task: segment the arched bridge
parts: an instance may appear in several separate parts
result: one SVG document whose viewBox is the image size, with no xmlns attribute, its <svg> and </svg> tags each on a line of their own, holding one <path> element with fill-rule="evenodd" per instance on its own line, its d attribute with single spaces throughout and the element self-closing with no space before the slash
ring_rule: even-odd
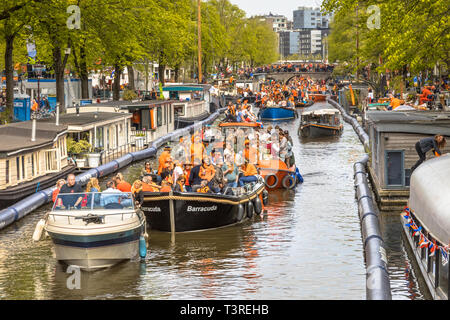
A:
<svg viewBox="0 0 450 320">
<path fill-rule="evenodd" d="M 326 80 L 331 77 L 331 72 L 270 72 L 268 73 L 254 73 L 254 77 L 259 80 L 270 80 L 281 81 L 287 83 L 292 79 L 297 76 L 305 78 L 310 78 L 313 80 Z"/>
</svg>

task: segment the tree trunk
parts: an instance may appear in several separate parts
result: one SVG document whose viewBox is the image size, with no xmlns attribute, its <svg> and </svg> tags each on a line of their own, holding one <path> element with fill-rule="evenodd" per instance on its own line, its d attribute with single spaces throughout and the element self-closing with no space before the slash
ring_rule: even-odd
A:
<svg viewBox="0 0 450 320">
<path fill-rule="evenodd" d="M 113 100 L 115 101 L 119 101 L 120 99 L 120 78 L 122 70 L 120 66 L 116 64 L 114 65 L 115 71 L 114 75 L 113 92 Z"/>
<path fill-rule="evenodd" d="M 52 49 L 53 53 L 53 64 L 55 73 L 56 87 L 56 91 L 57 101 L 60 105 L 60 113 L 65 113 L 66 111 L 65 105 L 64 74 L 64 68 L 61 57 L 61 50 L 59 46 L 56 46 Z"/>
<path fill-rule="evenodd" d="M 80 71 L 81 89 L 81 93 L 82 99 L 89 99 L 89 79 L 87 67 L 86 57 L 85 44 L 83 44 L 80 48 Z"/>
<path fill-rule="evenodd" d="M 159 63 L 158 68 L 158 72 L 159 80 L 164 87 L 165 84 L 165 66 L 166 68 L 165 64 Z"/>
<path fill-rule="evenodd" d="M 128 65 L 127 67 L 128 75 L 128 89 L 134 91 L 135 89 L 135 77 L 134 70 L 132 65 Z"/>
<path fill-rule="evenodd" d="M 13 74 L 14 70 L 13 63 L 13 50 L 14 36 L 6 36 L 5 60 L 5 65 L 6 87 L 6 109 L 8 122 L 12 122 L 14 113 L 14 81 Z"/>
<path fill-rule="evenodd" d="M 175 82 L 177 82 L 178 84 L 179 80 L 179 75 L 180 67 L 178 64 L 175 68 Z"/>
</svg>

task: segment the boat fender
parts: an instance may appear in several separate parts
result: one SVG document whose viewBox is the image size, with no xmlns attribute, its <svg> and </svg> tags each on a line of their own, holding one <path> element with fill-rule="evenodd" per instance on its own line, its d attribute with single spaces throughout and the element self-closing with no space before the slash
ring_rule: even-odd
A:
<svg viewBox="0 0 450 320">
<path fill-rule="evenodd" d="M 296 177 L 299 183 L 303 183 L 304 181 L 304 180 L 301 174 L 300 173 L 298 168 L 296 167 L 295 171 Z"/>
<path fill-rule="evenodd" d="M 237 218 L 237 222 L 241 221 L 243 219 L 244 215 L 244 206 L 241 204 L 239 204 L 238 209 Z"/>
<path fill-rule="evenodd" d="M 257 215 L 260 215 L 262 211 L 262 204 L 260 199 L 258 195 L 253 201 L 254 209 L 254 210 Z"/>
<path fill-rule="evenodd" d="M 274 174 L 269 174 L 264 178 L 265 186 L 268 187 L 270 189 L 274 188 L 278 185 L 278 181 L 279 181 L 277 176 Z M 276 181 L 272 184 L 269 184 L 268 181 L 272 176 L 275 180 Z"/>
<path fill-rule="evenodd" d="M 268 205 L 268 192 L 267 190 L 263 190 L 263 204 L 264 206 Z"/>
<path fill-rule="evenodd" d="M 147 247 L 145 235 L 142 234 L 140 237 L 139 242 L 139 253 L 141 258 L 144 260 L 147 254 Z"/>
<path fill-rule="evenodd" d="M 254 210 L 254 207 L 252 201 L 248 201 L 247 204 L 247 216 L 250 220 L 253 216 Z"/>
<path fill-rule="evenodd" d="M 293 189 L 295 187 L 296 183 L 295 178 L 291 175 L 289 174 L 285 176 L 282 181 L 282 184 L 285 189 Z"/>
<path fill-rule="evenodd" d="M 45 225 L 45 221 L 44 219 L 40 219 L 36 226 L 35 230 L 32 237 L 33 241 L 38 241 L 41 239 Z"/>
</svg>

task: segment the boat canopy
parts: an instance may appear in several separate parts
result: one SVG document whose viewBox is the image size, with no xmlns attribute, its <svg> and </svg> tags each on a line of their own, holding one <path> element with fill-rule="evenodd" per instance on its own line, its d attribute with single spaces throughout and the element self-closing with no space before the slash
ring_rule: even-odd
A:
<svg viewBox="0 0 450 320">
<path fill-rule="evenodd" d="M 428 160 L 419 166 L 413 173 L 411 178 L 409 206 L 413 211 L 416 217 L 427 231 L 436 239 L 445 245 L 450 244 L 450 183 L 450 155 L 446 155 Z"/>
<path fill-rule="evenodd" d="M 314 115 L 318 116 L 323 115 L 333 115 L 341 113 L 338 110 L 334 109 L 320 109 L 318 110 L 306 111 L 302 113 L 302 116 L 309 115 Z"/>
</svg>

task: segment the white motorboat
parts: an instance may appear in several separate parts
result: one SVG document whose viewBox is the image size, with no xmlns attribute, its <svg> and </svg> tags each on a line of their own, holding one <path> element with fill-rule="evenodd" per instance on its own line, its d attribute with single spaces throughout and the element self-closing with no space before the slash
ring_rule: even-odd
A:
<svg viewBox="0 0 450 320">
<path fill-rule="evenodd" d="M 139 256 L 140 238 L 144 235 L 146 226 L 145 217 L 141 210 L 136 210 L 131 193 L 95 193 L 73 194 L 59 194 L 55 202 L 52 211 L 46 215 L 44 228 L 54 243 L 54 251 L 56 259 L 69 265 L 77 266 L 86 271 L 109 267 L 121 261 L 135 258 Z M 80 204 L 76 203 L 81 198 Z"/>
</svg>

